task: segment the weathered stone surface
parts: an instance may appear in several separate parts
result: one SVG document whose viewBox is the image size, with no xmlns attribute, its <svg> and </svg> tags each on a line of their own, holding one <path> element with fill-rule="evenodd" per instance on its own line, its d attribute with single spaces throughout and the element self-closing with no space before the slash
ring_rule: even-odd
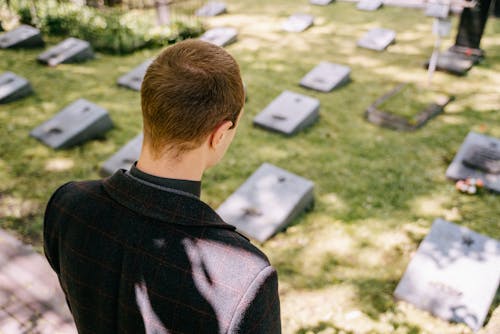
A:
<svg viewBox="0 0 500 334">
<path fill-rule="evenodd" d="M 198 9 L 195 13 L 197 16 L 210 17 L 216 16 L 224 13 L 227 11 L 226 4 L 222 2 L 212 1 L 210 1 L 202 7 Z"/>
<path fill-rule="evenodd" d="M 436 66 L 437 70 L 448 72 L 457 75 L 464 75 L 471 69 L 474 64 L 474 60 L 471 58 L 465 57 L 457 53 L 449 51 L 446 51 L 439 54 Z M 426 68 L 429 64 L 429 61 L 426 62 Z"/>
<path fill-rule="evenodd" d="M 152 62 L 152 59 L 148 59 L 132 70 L 119 78 L 117 81 L 117 84 L 124 87 L 129 88 L 133 90 L 140 91 L 142 82 L 145 75 L 147 69 Z"/>
<path fill-rule="evenodd" d="M 310 0 L 310 4 L 324 6 L 328 5 L 332 2 L 334 1 L 332 0 Z"/>
<path fill-rule="evenodd" d="M 396 32 L 392 30 L 388 29 L 380 28 L 375 28 L 368 31 L 357 43 L 359 47 L 365 48 L 377 51 L 382 51 L 386 49 L 390 44 L 394 43 L 396 36 Z"/>
<path fill-rule="evenodd" d="M 394 293 L 395 297 L 406 301 L 443 319 L 456 322 L 463 322 L 476 331 L 482 326 L 498 287 L 500 279 L 500 242 L 441 219 L 436 219 L 429 233 L 422 242 L 407 268 Z"/>
<path fill-rule="evenodd" d="M 383 7 L 383 1 L 381 0 L 360 0 L 357 5 L 357 9 L 365 11 L 375 11 L 381 7 L 382 5 Z"/>
<path fill-rule="evenodd" d="M 43 46 L 44 42 L 42 38 L 40 30 L 36 28 L 32 27 L 28 25 L 20 25 L 20 26 L 10 31 L 4 33 L 0 35 L 0 48 L 4 49 L 9 48 L 31 48 Z"/>
<path fill-rule="evenodd" d="M 283 23 L 283 28 L 285 31 L 292 32 L 301 32 L 313 25 L 314 21 L 314 17 L 309 14 L 298 13 L 291 15 L 287 20 L 287 21 Z"/>
<path fill-rule="evenodd" d="M 112 128 L 113 124 L 107 111 L 101 107 L 84 99 L 79 99 L 69 105 L 63 109 L 53 117 L 31 131 L 30 135 L 47 145 L 55 149 L 67 148 L 81 144 L 91 139 L 102 136 L 106 132 Z"/>
<path fill-rule="evenodd" d="M 429 2 L 426 4 L 425 15 L 428 16 L 438 18 L 446 18 L 449 16 L 450 10 L 450 4 L 445 2 L 441 2 L 437 1 L 439 2 Z"/>
<path fill-rule="evenodd" d="M 142 133 L 135 137 L 131 140 L 105 162 L 104 163 L 101 168 L 101 173 L 105 175 L 111 175 L 116 171 L 120 169 L 124 169 L 128 170 L 130 167 L 139 157 L 142 145 L 143 137 Z"/>
<path fill-rule="evenodd" d="M 235 226 L 239 232 L 257 240 L 262 243 L 287 226 L 303 211 L 312 207 L 314 197 L 313 192 L 314 186 L 313 182 L 265 162 L 217 209 L 218 214 L 228 223 Z"/>
<path fill-rule="evenodd" d="M 342 85 L 347 83 L 350 79 L 350 75 L 351 69 L 346 66 L 328 62 L 321 62 L 301 79 L 300 84 L 305 87 L 323 92 L 328 92 Z"/>
<path fill-rule="evenodd" d="M 200 38 L 201 40 L 212 43 L 218 46 L 223 47 L 232 43 L 234 43 L 237 39 L 237 29 L 230 27 L 217 27 L 219 28 L 214 28 L 206 31 Z"/>
<path fill-rule="evenodd" d="M 11 72 L 5 72 L 0 75 L 0 103 L 7 103 L 24 97 L 33 93 L 32 88 L 28 80 L 15 74 Z"/>
<path fill-rule="evenodd" d="M 296 93 L 289 91 L 284 91 L 275 99 L 260 113 L 253 120 L 254 124 L 267 129 L 283 133 L 287 135 L 292 135 L 300 131 L 313 123 L 318 119 L 320 103 L 319 100 L 305 95 Z"/>
<path fill-rule="evenodd" d="M 474 132 L 470 132 L 465 139 L 446 172 L 447 177 L 454 180 L 465 179 L 469 177 L 482 179 L 485 184 L 485 187 L 496 192 L 500 192 L 500 174 L 498 171 L 498 167 L 500 151 L 500 139 L 480 134 Z M 486 150 L 490 151 L 490 158 L 487 166 L 482 167 L 473 163 L 474 155 L 484 155 Z"/>
<path fill-rule="evenodd" d="M 39 62 L 44 63 L 50 66 L 55 66 L 61 63 L 71 63 L 82 62 L 94 58 L 93 50 L 89 42 L 79 39 L 70 37 L 66 39 L 38 56 L 37 59 Z"/>
</svg>

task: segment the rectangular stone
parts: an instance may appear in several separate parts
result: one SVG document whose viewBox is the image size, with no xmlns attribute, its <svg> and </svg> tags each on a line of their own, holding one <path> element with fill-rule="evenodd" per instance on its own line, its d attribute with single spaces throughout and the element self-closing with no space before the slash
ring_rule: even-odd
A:
<svg viewBox="0 0 500 334">
<path fill-rule="evenodd" d="M 32 27 L 28 25 L 21 25 L 14 29 L 4 33 L 0 35 L 0 48 L 4 49 L 9 48 L 26 48 L 39 47 L 44 45 L 40 30 L 36 28 Z"/>
<path fill-rule="evenodd" d="M 218 214 L 229 224 L 234 225 L 239 232 L 260 242 L 264 242 L 291 223 L 300 213 L 312 207 L 314 199 L 313 191 L 315 186 L 311 181 L 270 164 L 264 163 L 217 209 Z"/>
<path fill-rule="evenodd" d="M 0 75 L 0 103 L 7 103 L 24 97 L 33 93 L 32 88 L 28 80 L 11 72 L 5 72 Z"/>
<path fill-rule="evenodd" d="M 500 139 L 473 132 L 470 132 L 465 139 L 446 172 L 446 176 L 451 179 L 458 180 L 469 178 L 478 178 L 483 180 L 486 188 L 496 192 L 500 192 L 500 174 L 498 168 L 500 152 Z M 489 161 L 484 161 L 484 153 L 488 151 Z M 488 165 L 482 166 L 478 166 L 481 162 L 477 159 L 481 159 Z"/>
<path fill-rule="evenodd" d="M 351 69 L 347 66 L 337 64 L 328 62 L 321 62 L 301 79 L 300 84 L 304 87 L 323 92 L 328 92 L 342 85 L 347 83 L 350 79 L 350 75 Z"/>
<path fill-rule="evenodd" d="M 474 60 L 461 55 L 450 51 L 446 51 L 439 54 L 436 66 L 437 70 L 448 72 L 457 75 L 464 75 L 471 69 L 474 64 Z M 426 61 L 426 66 L 428 67 L 430 61 Z"/>
<path fill-rule="evenodd" d="M 390 44 L 394 43 L 396 35 L 395 31 L 389 29 L 379 28 L 375 28 L 368 31 L 356 44 L 360 47 L 365 48 L 377 51 L 382 51 L 386 49 Z"/>
<path fill-rule="evenodd" d="M 381 0 L 360 0 L 357 5 L 357 9 L 359 10 L 368 11 L 375 11 L 380 8 L 383 4 L 383 1 Z"/>
<path fill-rule="evenodd" d="M 84 99 L 78 99 L 63 109 L 53 117 L 31 131 L 30 135 L 47 145 L 55 149 L 67 148 L 81 144 L 91 139 L 102 136 L 106 132 L 112 128 L 113 124 L 107 111 L 101 107 Z"/>
<path fill-rule="evenodd" d="M 287 21 L 283 23 L 283 28 L 285 31 L 292 32 L 301 32 L 313 25 L 314 21 L 314 17 L 309 14 L 298 13 L 291 15 L 287 20 Z"/>
<path fill-rule="evenodd" d="M 406 301 L 443 319 L 455 322 L 463 322 L 476 331 L 481 328 L 497 290 L 500 279 L 500 242 L 457 225 L 441 219 L 436 219 L 433 224 L 429 233 L 418 247 L 394 293 L 396 298 Z"/>
<path fill-rule="evenodd" d="M 439 1 L 434 1 L 436 2 L 427 2 L 425 11 L 425 15 L 428 16 L 438 18 L 446 18 L 449 16 L 450 10 L 450 3 L 443 2 Z"/>
<path fill-rule="evenodd" d="M 117 81 L 117 84 L 124 87 L 137 91 L 140 91 L 142 82 L 148 67 L 152 63 L 153 59 L 148 59 L 132 70 L 119 78 Z"/>
<path fill-rule="evenodd" d="M 310 0 L 310 4 L 324 6 L 328 5 L 332 2 L 334 1 L 332 0 Z"/>
<path fill-rule="evenodd" d="M 227 10 L 225 3 L 221 2 L 214 1 L 210 1 L 202 7 L 195 11 L 196 16 L 209 17 L 211 17 L 219 15 L 225 13 Z"/>
<path fill-rule="evenodd" d="M 298 132 L 312 124 L 318 119 L 320 103 L 318 99 L 289 91 L 284 91 L 275 99 L 260 113 L 253 120 L 254 124 L 270 130 L 276 131 L 288 135 L 292 135 Z"/>
<path fill-rule="evenodd" d="M 227 27 L 218 27 L 211 29 L 207 30 L 200 38 L 201 40 L 212 43 L 218 46 L 223 47 L 230 44 L 235 42 L 237 39 L 237 31 L 235 28 Z"/>
<path fill-rule="evenodd" d="M 37 60 L 50 66 L 55 66 L 61 63 L 69 63 L 82 62 L 95 57 L 94 56 L 93 50 L 89 42 L 79 39 L 70 37 L 66 39 L 38 56 Z"/>
<path fill-rule="evenodd" d="M 105 175 L 110 175 L 120 169 L 128 170 L 130 167 L 139 157 L 142 145 L 143 137 L 142 133 L 135 137 L 127 143 L 104 163 L 101 168 L 101 173 Z"/>
</svg>

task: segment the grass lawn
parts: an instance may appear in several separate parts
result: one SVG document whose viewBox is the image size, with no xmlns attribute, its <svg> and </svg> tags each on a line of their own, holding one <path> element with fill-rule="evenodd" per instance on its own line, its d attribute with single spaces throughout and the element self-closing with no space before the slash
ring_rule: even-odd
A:
<svg viewBox="0 0 500 334">
<path fill-rule="evenodd" d="M 441 217 L 500 240 L 500 197 L 487 192 L 474 196 L 459 194 L 445 175 L 445 170 L 470 129 L 500 138 L 500 20 L 490 17 L 482 43 L 488 58 L 462 78 L 443 73 L 434 74 L 432 88 L 457 97 L 445 111 L 416 132 L 404 133 L 380 128 L 364 120 L 364 109 L 402 81 L 424 86 L 428 76 L 422 65 L 431 54 L 433 45 L 432 22 L 420 10 L 386 7 L 376 12 L 359 12 L 352 3 L 336 2 L 326 7 L 312 6 L 305 0 L 227 0 L 229 14 L 206 20 L 207 26 L 228 25 L 239 29 L 239 41 L 227 48 L 240 63 L 249 97 L 238 135 L 223 162 L 208 172 L 203 183 L 203 199 L 215 208 L 265 161 L 315 181 L 315 210 L 301 217 L 287 230 L 261 246 L 279 272 L 283 328 L 285 333 L 469 333 L 467 326 L 441 321 L 404 303 L 393 301 L 392 294 L 411 257 L 436 217 Z M 0 69 L 12 71 L 29 79 L 36 91 L 35 95 L 0 107 L 0 227 L 12 231 L 41 251 L 42 222 L 44 207 L 51 193 L 66 181 L 98 178 L 99 165 L 141 130 L 139 93 L 116 86 L 116 79 L 149 57 L 153 57 L 160 50 L 143 50 L 127 56 L 97 55 L 97 59 L 86 63 L 49 68 L 36 63 L 35 58 L 42 50 L 0 50 Z M 28 136 L 29 131 L 78 98 L 85 98 L 107 108 L 116 126 L 106 137 L 69 150 L 54 151 Z M 316 124 L 291 138 L 253 127 L 252 118 L 285 89 L 316 97 L 321 101 L 320 118 Z M 330 93 L 319 93 L 298 87 L 299 80 L 320 61 L 329 61 L 350 66 L 352 82 Z M 396 43 L 382 53 L 356 48 L 356 40 L 373 27 L 393 28 L 397 33 Z M 296 12 L 312 13 L 316 18 L 314 27 L 299 34 L 281 32 L 281 25 L 287 16 Z M 446 47 L 453 43 L 451 38 L 445 41 Z M 454 18 L 455 32 L 458 19 Z M 500 301 L 498 294 L 494 306 Z"/>
</svg>

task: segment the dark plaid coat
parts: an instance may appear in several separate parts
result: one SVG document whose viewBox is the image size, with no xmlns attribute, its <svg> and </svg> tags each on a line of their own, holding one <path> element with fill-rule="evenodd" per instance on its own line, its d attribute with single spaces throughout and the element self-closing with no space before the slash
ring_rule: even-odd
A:
<svg viewBox="0 0 500 334">
<path fill-rule="evenodd" d="M 210 207 L 195 197 L 142 182 L 121 170 L 105 180 L 68 183 L 57 190 L 48 203 L 44 224 L 44 246 L 47 259 L 57 274 L 80 333 L 254 333 L 281 333 L 277 274 L 265 256 L 219 217 Z"/>
</svg>

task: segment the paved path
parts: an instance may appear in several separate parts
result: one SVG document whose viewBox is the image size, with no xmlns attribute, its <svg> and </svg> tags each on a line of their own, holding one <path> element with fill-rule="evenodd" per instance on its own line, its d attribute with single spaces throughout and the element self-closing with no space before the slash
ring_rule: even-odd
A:
<svg viewBox="0 0 500 334">
<path fill-rule="evenodd" d="M 77 334 L 70 312 L 58 283 L 57 277 L 44 257 L 32 250 L 30 246 L 25 245 L 5 231 L 0 230 L 0 334 Z"/>
</svg>

